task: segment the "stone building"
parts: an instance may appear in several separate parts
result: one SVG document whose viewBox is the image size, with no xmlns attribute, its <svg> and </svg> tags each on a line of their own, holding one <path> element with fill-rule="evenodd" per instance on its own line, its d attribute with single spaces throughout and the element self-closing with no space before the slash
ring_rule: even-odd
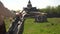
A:
<svg viewBox="0 0 60 34">
<path fill-rule="evenodd" d="M 22 9 L 28 14 L 26 15 L 34 16 L 36 14 L 34 13 L 39 13 L 39 11 L 36 7 L 32 7 L 31 1 L 29 0 L 27 5 L 28 6 Z"/>
<path fill-rule="evenodd" d="M 26 14 L 28 18 L 29 17 L 34 17 L 35 19 L 35 21 L 40 22 L 47 21 L 47 17 L 46 19 L 47 16 L 46 15 L 48 14 L 44 13 L 44 14 L 37 9 L 36 7 L 32 7 L 31 1 L 29 0 L 27 5 L 28 6 L 22 9 L 28 14 Z"/>
</svg>

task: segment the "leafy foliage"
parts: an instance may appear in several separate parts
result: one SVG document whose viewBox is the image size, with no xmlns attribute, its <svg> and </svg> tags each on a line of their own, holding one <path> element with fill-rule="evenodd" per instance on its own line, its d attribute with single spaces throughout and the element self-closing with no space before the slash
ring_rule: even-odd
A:
<svg viewBox="0 0 60 34">
<path fill-rule="evenodd" d="M 50 17 L 60 17 L 60 5 L 56 6 L 58 7 L 53 7 L 49 6 L 45 8 L 41 9 L 40 8 L 40 12 L 43 12 L 48 13 L 49 18 Z"/>
</svg>

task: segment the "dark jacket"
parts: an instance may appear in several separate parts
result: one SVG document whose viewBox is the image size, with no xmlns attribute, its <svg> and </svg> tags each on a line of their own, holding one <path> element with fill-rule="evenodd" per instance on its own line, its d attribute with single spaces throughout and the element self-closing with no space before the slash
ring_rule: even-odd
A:
<svg viewBox="0 0 60 34">
<path fill-rule="evenodd" d="M 0 25 L 0 34 L 6 34 L 6 30 L 4 20 L 2 25 Z"/>
</svg>

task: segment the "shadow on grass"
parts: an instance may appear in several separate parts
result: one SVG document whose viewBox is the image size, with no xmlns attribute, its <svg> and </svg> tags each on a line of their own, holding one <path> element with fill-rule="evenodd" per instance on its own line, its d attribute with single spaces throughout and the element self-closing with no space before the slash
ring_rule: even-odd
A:
<svg viewBox="0 0 60 34">
<path fill-rule="evenodd" d="M 34 21 L 34 23 L 49 23 L 49 21 L 39 22 Z"/>
</svg>

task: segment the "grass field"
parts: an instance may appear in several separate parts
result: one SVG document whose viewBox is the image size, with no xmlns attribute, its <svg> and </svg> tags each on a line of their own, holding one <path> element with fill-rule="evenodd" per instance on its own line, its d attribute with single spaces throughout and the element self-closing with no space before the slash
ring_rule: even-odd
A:
<svg viewBox="0 0 60 34">
<path fill-rule="evenodd" d="M 5 23 L 6 30 L 8 33 L 9 27 L 11 23 L 9 19 L 5 19 L 5 21 L 4 19 Z"/>
<path fill-rule="evenodd" d="M 42 22 L 38 23 L 34 22 L 34 19 L 32 18 L 27 18 L 24 24 L 24 30 L 23 34 L 60 34 L 60 18 L 48 18 L 48 22 L 46 22 L 40 23 Z"/>
</svg>

